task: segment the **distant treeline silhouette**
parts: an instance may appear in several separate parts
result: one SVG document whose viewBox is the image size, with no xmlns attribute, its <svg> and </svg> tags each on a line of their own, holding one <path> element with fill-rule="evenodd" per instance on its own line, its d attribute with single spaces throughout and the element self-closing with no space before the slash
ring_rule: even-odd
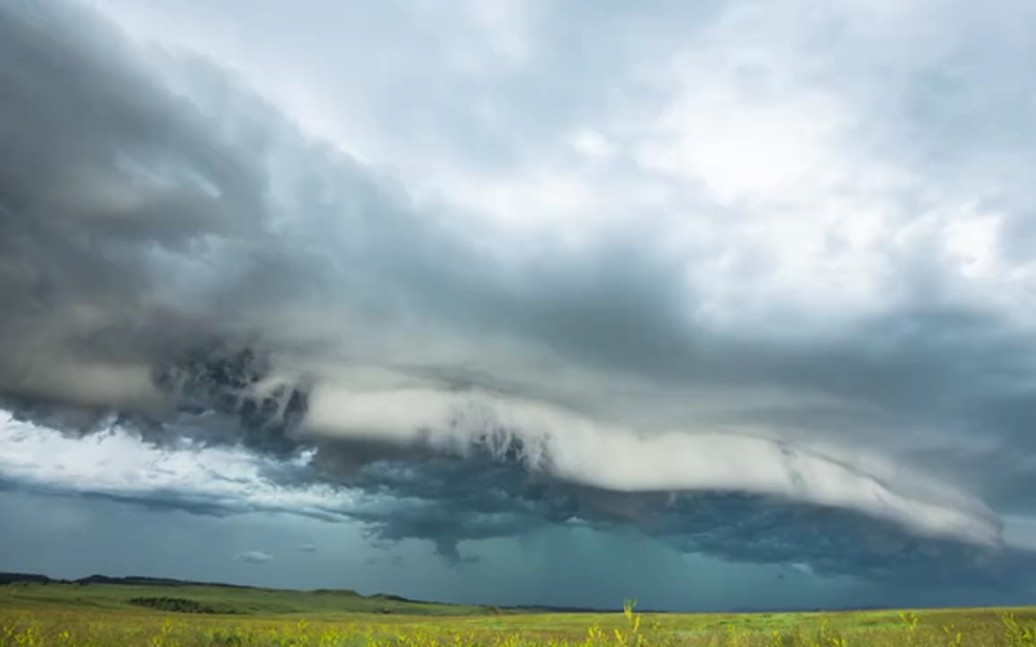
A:
<svg viewBox="0 0 1036 647">
<path fill-rule="evenodd" d="M 251 586 L 212 582 L 208 582 L 151 577 L 137 576 L 115 577 L 96 574 L 77 579 L 60 579 L 38 574 L 0 572 L 0 585 L 27 582 L 42 584 L 54 583 L 59 584 L 74 584 L 78 585 L 103 584 L 147 586 L 200 586 L 242 589 L 251 589 L 256 588 Z"/>
<path fill-rule="evenodd" d="M 158 610 L 185 613 L 216 614 L 235 614 L 239 612 L 230 609 L 218 608 L 190 599 L 174 597 L 136 597 L 129 600 L 130 604 Z"/>
</svg>

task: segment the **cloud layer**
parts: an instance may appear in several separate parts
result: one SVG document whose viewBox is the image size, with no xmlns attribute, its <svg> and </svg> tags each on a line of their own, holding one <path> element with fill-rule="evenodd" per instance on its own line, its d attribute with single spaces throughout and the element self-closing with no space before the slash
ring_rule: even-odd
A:
<svg viewBox="0 0 1036 647">
<path fill-rule="evenodd" d="M 217 514 L 262 509 L 364 521 L 378 539 L 428 538 L 447 559 L 462 561 L 458 542 L 515 534 L 548 524 L 632 525 L 681 549 L 737 560 L 807 564 L 814 572 L 906 581 L 963 580 L 1013 586 L 1030 553 L 1003 543 L 1001 514 L 1031 515 L 1033 387 L 1032 259 L 1022 244 L 1030 198 L 1013 175 L 971 170 L 972 156 L 1005 165 L 1006 148 L 996 131 L 947 151 L 907 108 L 934 99 L 916 82 L 936 68 L 964 83 L 981 73 L 946 65 L 1006 27 L 1013 6 L 968 31 L 969 40 L 896 28 L 920 22 L 859 7 L 818 12 L 818 25 L 843 25 L 829 65 L 805 57 L 809 25 L 767 32 L 779 58 L 753 50 L 734 36 L 767 25 L 766 7 L 731 7 L 704 21 L 693 49 L 670 51 L 667 64 L 639 80 L 662 93 L 647 119 L 641 107 L 618 107 L 601 129 L 577 129 L 570 142 L 577 155 L 607 166 L 543 183 L 555 170 L 545 157 L 536 174 L 475 177 L 461 167 L 443 172 L 438 199 L 308 133 L 277 107 L 207 59 L 140 47 L 76 4 L 15 3 L 0 10 L 0 160 L 0 396 L 12 416 L 0 421 L 0 479 L 48 491 L 80 492 Z M 841 48 L 876 41 L 926 44 L 916 56 L 882 50 L 843 88 L 836 73 L 853 62 Z M 537 65 L 515 34 L 498 65 Z M 1027 46 L 1008 37 L 977 64 L 993 66 Z M 875 77 L 893 52 L 906 56 L 879 86 Z M 899 87 L 911 100 L 894 101 L 878 90 Z M 990 110 L 1008 101 L 991 88 Z M 563 214 L 595 217 L 577 225 Z"/>
</svg>

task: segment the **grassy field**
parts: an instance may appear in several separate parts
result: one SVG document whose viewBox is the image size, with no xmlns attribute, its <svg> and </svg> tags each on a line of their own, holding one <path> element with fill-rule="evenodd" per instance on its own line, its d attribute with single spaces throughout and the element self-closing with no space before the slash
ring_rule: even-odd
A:
<svg viewBox="0 0 1036 647">
<path fill-rule="evenodd" d="M 0 586 L 0 647 L 55 645 L 121 646 L 310 646 L 395 645 L 413 647 L 488 645 L 515 647 L 523 645 L 598 645 L 787 646 L 794 645 L 855 646 L 966 645 L 981 646 L 1036 645 L 1036 609 L 929 610 L 916 612 L 878 611 L 818 613 L 733 614 L 639 614 L 628 604 L 625 613 L 597 614 L 532 612 L 414 602 L 347 592 L 311 592 L 205 586 L 155 586 L 43 584 L 18 583 Z"/>
</svg>

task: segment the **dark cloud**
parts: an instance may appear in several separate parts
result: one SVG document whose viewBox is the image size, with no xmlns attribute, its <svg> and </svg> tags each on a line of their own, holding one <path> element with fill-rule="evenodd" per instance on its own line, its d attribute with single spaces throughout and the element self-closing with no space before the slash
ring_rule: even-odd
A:
<svg viewBox="0 0 1036 647">
<path fill-rule="evenodd" d="M 770 497 L 721 492 L 624 494 L 548 481 L 537 483 L 522 469 L 488 465 L 479 467 L 471 462 L 427 460 L 417 469 L 398 466 L 414 480 L 381 478 L 374 487 L 408 502 L 421 497 L 421 505 L 394 507 L 390 513 L 358 514 L 380 539 L 424 538 L 433 541 L 437 552 L 452 561 L 461 558 L 455 544 L 460 540 L 510 536 L 555 524 L 573 524 L 604 530 L 632 525 L 643 533 L 683 552 L 707 554 L 734 562 L 793 563 L 809 564 L 812 573 L 825 577 L 856 576 L 908 586 L 956 585 L 965 580 L 974 586 L 1022 590 L 1032 583 L 1027 574 L 1034 557 L 1024 551 L 1002 548 L 992 550 L 946 539 L 920 537 L 894 524 L 849 510 L 811 506 Z"/>
<path fill-rule="evenodd" d="M 747 332 L 699 324 L 694 314 L 706 299 L 684 277 L 705 270 L 718 252 L 701 243 L 672 252 L 667 221 L 599 228 L 577 249 L 553 239 L 498 241 L 491 226 L 413 204 L 404 188 L 325 145 L 308 139 L 286 118 L 207 61 L 137 50 L 101 21 L 71 4 L 40 2 L 0 7 L 0 296 L 0 404 L 21 420 L 85 437 L 119 429 L 140 444 L 178 451 L 244 446 L 259 466 L 250 478 L 291 493 L 321 486 L 324 498 L 240 499 L 241 490 L 31 483 L 37 490 L 69 491 L 210 515 L 259 510 L 363 521 L 375 540 L 426 539 L 452 564 L 468 563 L 459 542 L 516 535 L 552 525 L 632 526 L 679 549 L 735 561 L 806 564 L 814 573 L 913 583 L 967 582 L 987 586 L 1021 586 L 1032 557 L 1000 543 L 1000 522 L 982 502 L 1028 512 L 1026 466 L 1033 453 L 1025 422 L 1033 411 L 1031 333 L 996 312 L 958 296 L 936 253 L 891 255 L 890 308 L 829 330 L 775 309 L 769 323 Z M 987 449 L 972 451 L 977 435 L 954 427 L 979 426 Z"/>
</svg>

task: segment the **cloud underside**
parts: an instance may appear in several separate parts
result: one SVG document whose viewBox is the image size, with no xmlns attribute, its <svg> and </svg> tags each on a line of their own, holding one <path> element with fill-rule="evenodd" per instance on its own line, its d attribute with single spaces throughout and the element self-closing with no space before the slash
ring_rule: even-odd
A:
<svg viewBox="0 0 1036 647">
<path fill-rule="evenodd" d="M 574 246 L 546 233 L 501 235 L 491 224 L 445 206 L 416 202 L 390 178 L 303 134 L 290 120 L 209 61 L 136 50 L 103 23 L 71 6 L 44 2 L 0 7 L 0 239 L 0 396 L 11 416 L 0 421 L 0 478 L 8 487 L 87 494 L 212 514 L 265 511 L 362 522 L 378 540 L 428 539 L 446 559 L 460 561 L 458 542 L 515 535 L 547 524 L 630 525 L 680 550 L 744 561 L 806 563 L 817 573 L 884 579 L 1017 585 L 1031 557 L 1002 543 L 994 507 L 1025 513 L 1033 446 L 1019 420 L 1033 420 L 1029 329 L 988 303 L 969 301 L 925 245 L 889 257 L 888 299 L 826 326 L 822 315 L 745 294 L 744 322 L 694 281 L 717 261 L 694 240 L 675 250 L 666 221 L 603 225 Z"/>
<path fill-rule="evenodd" d="M 452 563 L 463 562 L 462 544 L 467 541 L 516 536 L 554 524 L 603 530 L 632 527 L 676 550 L 743 562 L 808 564 L 813 573 L 825 576 L 854 576 L 903 582 L 959 582 L 963 576 L 975 585 L 1016 586 L 1019 565 L 1030 561 L 1026 553 L 1007 547 L 964 542 L 955 537 L 924 537 L 904 525 L 848 508 L 810 504 L 787 497 L 728 490 L 622 492 L 568 482 L 533 473 L 516 462 L 495 460 L 488 454 L 466 458 L 435 456 L 372 459 L 344 483 L 341 471 L 320 466 L 316 451 L 349 453 L 348 444 L 301 452 L 291 457 L 263 455 L 243 447 L 218 447 L 180 438 L 176 445 L 158 446 L 117 425 L 84 437 L 77 437 L 9 418 L 0 429 L 0 443 L 5 449 L 0 468 L 5 486 L 58 496 L 87 495 L 163 509 L 177 509 L 218 516 L 259 512 L 305 516 L 330 522 L 355 522 L 365 526 L 375 544 L 405 539 L 432 541 L 438 554 Z"/>
</svg>

